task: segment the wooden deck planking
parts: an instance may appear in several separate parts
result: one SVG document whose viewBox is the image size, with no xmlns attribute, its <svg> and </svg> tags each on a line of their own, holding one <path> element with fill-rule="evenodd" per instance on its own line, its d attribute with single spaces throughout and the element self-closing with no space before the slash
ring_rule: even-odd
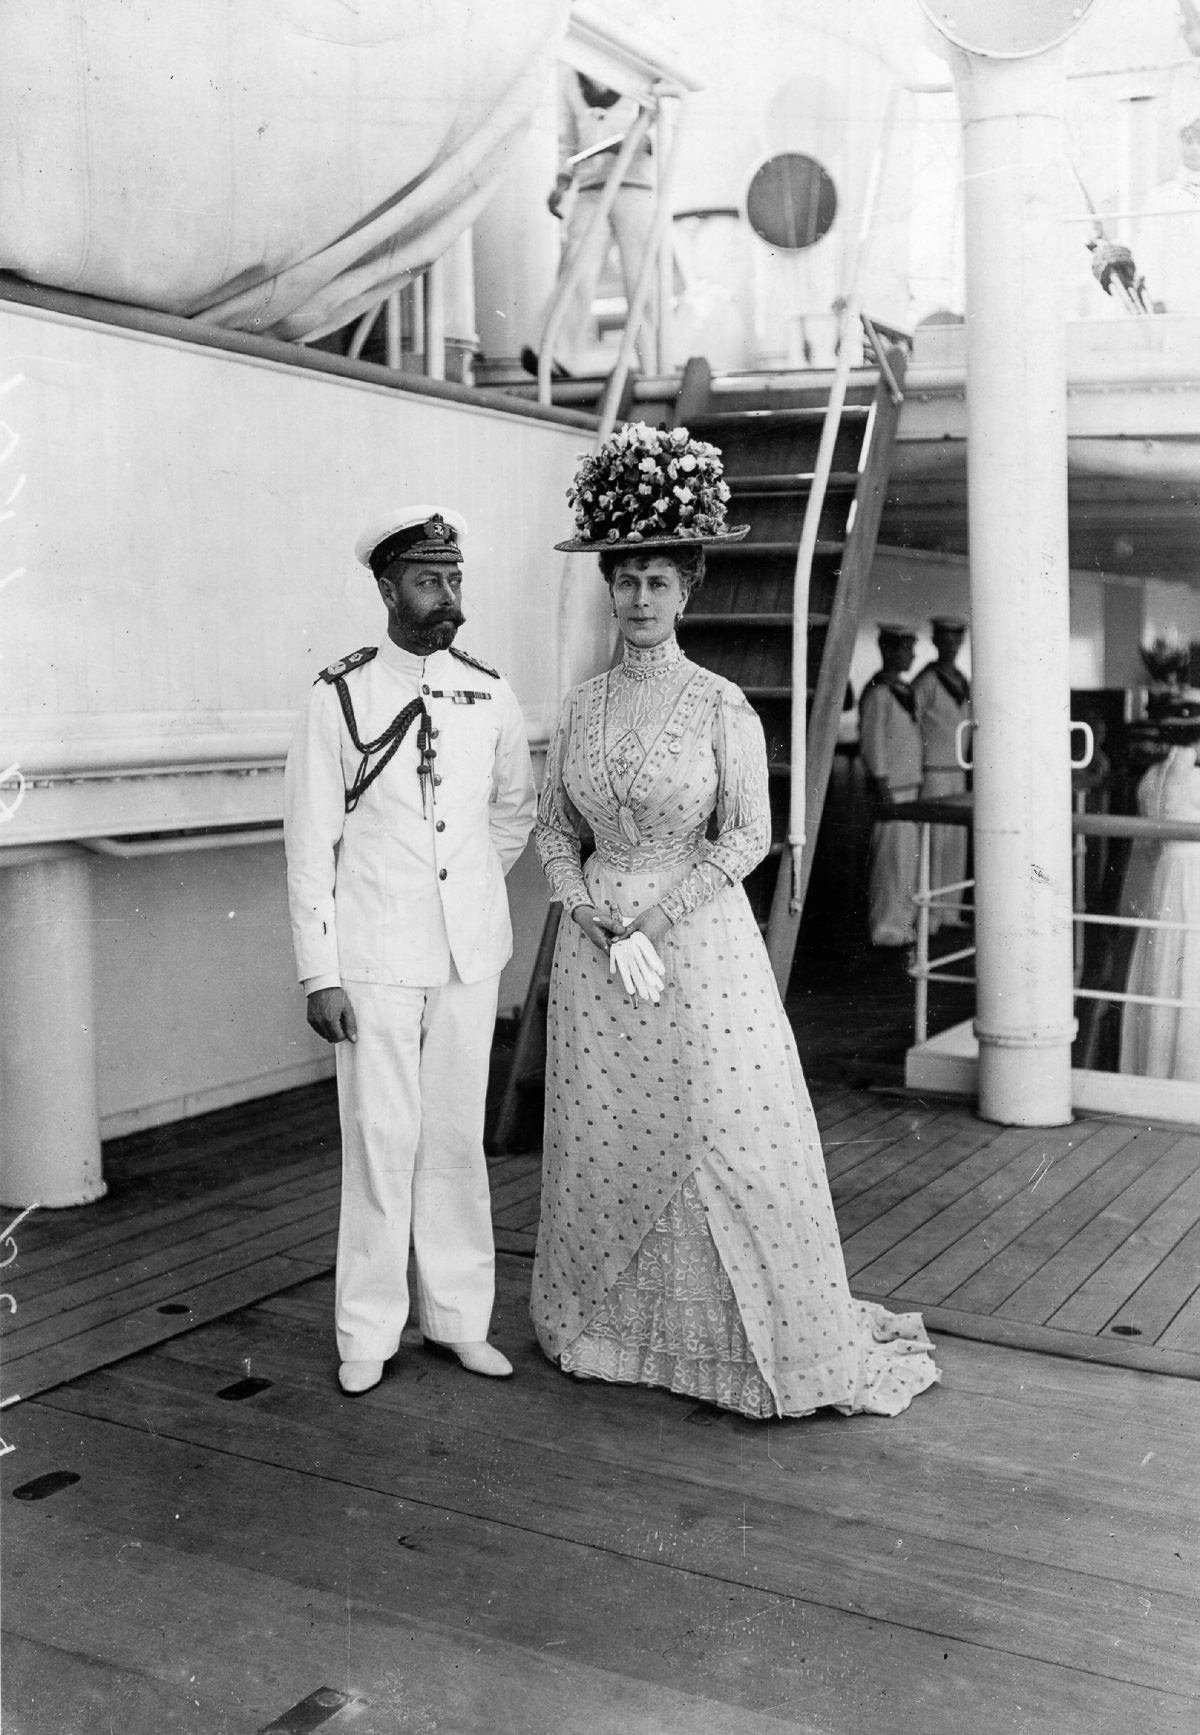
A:
<svg viewBox="0 0 1200 1735">
<path fill-rule="evenodd" d="M 1095 1357 L 1132 1367 L 1161 1365 L 1192 1376 L 1200 1351 L 1194 1242 L 1171 1254 L 1200 1218 L 1196 1178 L 1200 1136 L 1127 1123 L 1083 1122 L 1065 1130 L 999 1129 L 981 1123 L 961 1107 L 832 1086 L 814 1097 L 827 1128 L 832 1190 L 855 1292 L 903 1306 L 920 1305 L 943 1330 Z M 217 1123 L 217 1171 L 198 1163 L 201 1122 L 183 1128 L 173 1140 L 165 1201 L 149 1181 L 152 1140 L 141 1134 L 122 1184 L 134 1187 L 92 1207 L 34 1217 L 21 1227 L 19 1259 L 6 1275 L 20 1312 L 0 1319 L 6 1354 L 5 1391 L 36 1392 L 216 1315 L 223 1301 L 238 1307 L 331 1266 L 335 1255 L 338 1160 L 312 1106 L 336 1113 L 333 1098 L 305 1089 L 305 1114 L 288 1113 L 279 1099 L 202 1119 Z M 497 1245 L 501 1251 L 531 1257 L 536 1243 L 541 1159 L 533 1153 L 490 1160 Z M 271 1140 L 293 1142 L 298 1118 L 312 1130 L 319 1147 L 288 1162 Z M 158 1306 L 200 1300 L 203 1314 L 161 1315 Z M 238 1159 L 239 1139 L 253 1148 L 255 1173 L 246 1175 Z M 1105 1330 L 1110 1321 L 1140 1326 L 1137 1339 Z M 1153 1361 L 1151 1329 L 1164 1339 L 1162 1364 Z"/>
<path fill-rule="evenodd" d="M 159 1357 L 152 1372 L 135 1362 L 89 1376 L 88 1389 L 59 1392 L 53 1407 L 117 1424 L 132 1412 L 159 1437 L 300 1473 L 315 1466 L 351 1488 L 370 1488 L 415 1506 L 507 1526 L 887 1623 L 1007 1651 L 1015 1658 L 1072 1667 L 1103 1679 L 1186 1697 L 1194 1695 L 1200 1608 L 1193 1586 L 1180 1592 L 1146 1561 L 1145 1525 L 1105 1506 L 1103 1537 L 1068 1530 L 1067 1517 L 1083 1514 L 1082 1499 L 1055 1513 L 1066 1486 L 1055 1481 L 1056 1500 L 1032 1499 L 1034 1480 L 994 1486 L 983 1519 L 966 1522 L 954 1490 L 925 1489 L 924 1511 L 899 1495 L 893 1480 L 883 1514 L 865 1517 L 858 1479 L 849 1476 L 845 1441 L 840 1451 L 844 1489 L 775 1474 L 772 1493 L 760 1491 L 706 1430 L 705 1471 L 686 1478 L 672 1465 L 639 1463 L 627 1447 L 617 1456 L 600 1455 L 577 1430 L 548 1444 L 494 1405 L 476 1422 L 452 1414 L 414 1415 L 407 1405 L 338 1406 L 315 1424 L 310 1411 L 330 1398 L 276 1384 L 245 1406 L 217 1401 L 210 1373 Z M 1013 1551 L 1009 1540 L 1026 1525 L 1044 1545 L 1051 1526 L 1071 1550 L 1063 1564 Z M 1156 1619 L 1145 1621 L 1141 1598 L 1151 1595 Z M 673 1521 L 681 1503 L 688 1507 L 683 1524 Z M 926 1430 L 936 1425 L 927 1403 Z"/>
<path fill-rule="evenodd" d="M 845 1238 L 875 1219 L 921 1187 L 994 1140 L 996 1130 L 981 1123 L 965 1124 L 961 1111 L 945 1114 L 921 1131 L 873 1152 L 869 1159 L 848 1172 L 831 1179 L 831 1191 Z"/>
<path fill-rule="evenodd" d="M 357 1620 L 400 1607 L 544 1654 L 547 1635 L 573 1669 L 603 1646 L 626 1679 L 646 1672 L 723 1704 L 728 1721 L 695 1727 L 752 1728 L 761 1714 L 829 1734 L 877 1726 L 918 1735 L 1009 1735 L 1018 1702 L 1030 1731 L 1190 1730 L 1195 1726 L 1194 1461 L 1187 1449 L 1200 1401 L 1194 1386 L 957 1344 L 942 1345 L 947 1383 L 894 1421 L 829 1417 L 763 1427 L 727 1417 L 700 1429 L 686 1400 L 563 1380 L 525 1341 L 511 1387 L 468 1380 L 413 1349 L 367 1400 L 343 1400 L 332 1383 L 332 1346 L 315 1351 L 314 1327 L 329 1314 L 328 1280 L 305 1286 L 19 1411 L 47 1432 L 18 1442 L 30 1474 L 86 1454 L 84 1481 L 39 1511 L 75 1511 L 82 1536 L 110 1532 L 109 1564 L 131 1536 L 139 1574 L 163 1547 L 189 1551 L 200 1612 L 256 1595 L 284 1624 L 311 1620 L 291 1584 L 345 1598 L 352 1578 Z M 501 1338 L 510 1345 L 524 1316 L 524 1271 L 504 1261 Z M 247 1365 L 276 1384 L 244 1404 L 221 1403 L 214 1394 Z M 233 1592 L 220 1573 L 253 1559 L 260 1583 Z M 119 1634 L 139 1610 L 160 1604 L 152 1582 L 139 1582 Z M 168 1623 L 187 1619 L 180 1602 L 161 1598 Z M 72 1533 L 58 1551 L 74 1560 Z"/>
<path fill-rule="evenodd" d="M 51 1635 L 38 1647 L 45 1667 L 63 1651 L 70 1669 L 81 1641 L 140 1689 L 162 1692 L 188 1678 L 212 1721 L 195 1725 L 209 1735 L 257 1727 L 308 1688 L 353 1680 L 369 1697 L 350 1725 L 362 1735 L 405 1728 L 553 1735 L 614 1729 L 669 1735 L 677 1729 L 751 1735 L 784 1729 L 829 1735 L 875 1727 L 882 1709 L 895 1735 L 1012 1735 L 1013 1662 L 1003 1653 L 873 1622 L 615 1554 L 342 1485 L 350 1504 L 323 1472 L 302 1475 L 145 1436 L 123 1439 L 109 1426 L 111 1445 L 92 1437 L 88 1478 L 69 1496 L 85 1518 L 24 1516 L 21 1553 L 32 1559 L 13 1621 Z M 1090 1679 L 1074 1670 L 1025 1662 L 1019 1688 L 1025 1727 L 1067 1735 L 1096 1735 L 1100 1699 L 1125 1728 L 1186 1731 L 1192 1706 L 1163 1693 Z M 86 1560 L 79 1581 L 82 1620 L 68 1621 L 61 1596 L 63 1558 Z M 132 1509 L 133 1483 L 153 1490 L 165 1482 L 184 1497 Z M 22 1448 L 52 1463 L 59 1456 L 48 1411 L 45 1431 Z M 439 1671 L 450 1668 L 453 1702 L 426 1703 Z M 165 1725 L 126 1716 L 113 1724 L 136 1735 Z M 74 1444 L 70 1418 L 58 1418 L 64 1448 Z M 312 1547 L 313 1530 L 334 1536 L 330 1547 Z M 373 1655 L 374 1631 L 384 1628 L 387 1650 Z M 45 1735 L 73 1727 L 64 1719 L 46 1726 Z M 196 1515 L 198 1483 L 208 1512 Z"/>
<path fill-rule="evenodd" d="M 1043 1167 L 1039 1164 L 1021 1189 L 984 1216 L 975 1216 L 972 1198 L 961 1200 L 957 1209 L 927 1227 L 930 1235 L 938 1225 L 951 1237 L 893 1292 L 901 1298 L 935 1302 L 946 1301 L 1053 1206 L 1082 1188 L 1107 1162 L 1129 1144 L 1133 1136 L 1131 1128 L 1117 1124 L 1103 1127 Z M 971 1212 L 971 1219 L 964 1227 L 963 1214 Z"/>
<path fill-rule="evenodd" d="M 44 1649 L 71 1657 L 82 1647 L 102 1660 L 99 1668 L 142 1689 L 132 1705 L 125 1686 L 125 1711 L 160 1716 L 170 1682 L 187 1682 L 187 1700 L 208 1719 L 190 1725 L 205 1735 L 250 1735 L 327 1685 L 372 1684 L 335 1723 L 360 1735 L 396 1735 L 396 1731 L 473 1730 L 494 1735 L 726 1735 L 728 1710 L 680 1689 L 648 1687 L 611 1669 L 562 1662 L 555 1652 L 498 1642 L 475 1630 L 432 1623 L 415 1612 L 397 1612 L 389 1599 L 369 1603 L 346 1573 L 331 1591 L 269 1573 L 238 1558 L 220 1561 L 164 1543 L 137 1542 L 122 1555 L 122 1572 L 112 1572 L 116 1533 L 59 1521 L 54 1532 L 40 1538 L 28 1520 L 19 1523 L 23 1559 L 21 1624 L 49 1633 Z M 90 1726 L 99 1735 L 119 1727 L 133 1735 L 154 1735 L 175 1722 L 112 1720 L 107 1702 Z M 751 1735 L 778 1735 L 779 1723 L 739 1713 L 739 1725 Z M 75 1594 L 70 1611 L 62 1607 L 62 1560 L 70 1559 Z M 88 1735 L 77 1723 L 41 1725 L 45 1735 Z M 335 1557 L 351 1560 L 343 1529 Z M 801 1734 L 819 1735 L 812 1724 L 798 1723 Z M 377 1516 L 385 1532 L 392 1513 Z M 163 1655 L 168 1633 L 175 1649 Z"/>
<path fill-rule="evenodd" d="M 5 1341 L 24 1351 L 31 1328 L 42 1327 L 42 1341 L 50 1341 L 60 1329 L 73 1330 L 79 1317 L 95 1318 L 95 1308 L 104 1308 L 128 1295 L 132 1287 L 173 1275 L 185 1287 L 192 1267 L 209 1256 L 251 1246 L 274 1252 L 301 1234 L 311 1235 L 313 1219 L 325 1220 L 338 1198 L 338 1183 L 322 1179 L 291 1190 L 293 1197 L 255 1213 L 250 1236 L 242 1213 L 219 1208 L 189 1221 L 190 1234 L 174 1236 L 162 1229 L 150 1237 L 131 1238 L 121 1244 L 121 1261 L 105 1256 L 88 1260 L 89 1268 L 77 1273 L 78 1261 L 63 1262 L 59 1283 L 30 1292 L 22 1286 L 20 1312 L 4 1332 Z"/>
<path fill-rule="evenodd" d="M 1195 1355 L 1200 1361 L 1200 1288 L 1198 1286 L 1157 1340 L 1157 1348 L 1168 1351 L 1186 1351 Z"/>
<path fill-rule="evenodd" d="M 64 1304 L 58 1312 L 39 1310 L 36 1302 L 27 1321 L 23 1306 L 3 1335 L 5 1344 L 17 1358 L 49 1346 L 64 1337 L 77 1336 L 115 1317 L 156 1301 L 162 1294 L 164 1281 L 171 1283 L 174 1297 L 186 1296 L 194 1287 L 278 1253 L 311 1236 L 337 1215 L 337 1190 L 327 1186 L 283 1210 L 268 1213 L 251 1238 L 223 1225 L 180 1246 L 173 1265 L 166 1249 L 134 1261 L 114 1289 L 114 1272 L 64 1290 Z"/>
<path fill-rule="evenodd" d="M 1046 1322 L 1060 1328 L 1097 1333 L 1114 1317 L 1129 1296 L 1135 1292 L 1200 1217 L 1200 1169 L 1195 1169 L 1109 1256 Z M 1187 1297 L 1186 1293 L 1180 1297 L 1180 1306 Z M 1198 1273 L 1193 1272 L 1192 1289 Z"/>
<path fill-rule="evenodd" d="M 930 1112 L 910 1103 L 897 1103 L 895 1099 L 884 1099 L 878 1102 L 868 1102 L 859 1111 L 826 1132 L 822 1128 L 822 1145 L 830 1179 L 861 1164 L 881 1146 L 909 1135 L 925 1120 L 933 1117 Z"/>
<path fill-rule="evenodd" d="M 1009 1138 L 1004 1134 L 915 1194 L 861 1233 L 860 1243 L 884 1242 L 870 1260 L 864 1262 L 859 1246 L 855 1246 L 853 1270 L 860 1283 L 889 1294 L 952 1241 L 988 1217 L 1034 1181 L 1049 1160 L 1050 1164 L 1099 1132 L 1101 1123 L 1085 1123 L 1058 1132 L 1040 1133 L 1037 1140 Z"/>
<path fill-rule="evenodd" d="M 946 1298 L 948 1305 L 991 1312 L 1000 1308 L 1043 1271 L 1059 1250 L 1071 1244 L 1077 1234 L 1096 1221 L 1098 1214 L 1135 1184 L 1153 1162 L 1156 1153 L 1166 1155 L 1175 1141 L 1167 1134 L 1155 1140 L 1152 1134 L 1135 1130 L 1132 1137 L 1087 1176 L 1086 1183 L 1066 1192 L 1060 1199 L 1034 1216 L 1015 1239 L 972 1272 L 962 1285 Z M 1048 1308 L 1039 1323 L 1054 1309 Z M 1077 1249 L 1075 1269 L 1078 1277 Z"/>
<path fill-rule="evenodd" d="M 133 1307 L 78 1334 L 5 1361 L 5 1397 L 28 1399 L 226 1314 L 248 1305 L 305 1278 L 307 1268 L 279 1254 L 264 1258 L 257 1256 L 236 1269 L 224 1271 L 187 1289 L 187 1313 L 165 1315 L 158 1311 L 157 1299 L 153 1296 L 140 1308 Z"/>
<path fill-rule="evenodd" d="M 159 1231 L 170 1234 L 211 1212 L 254 1211 L 262 1199 L 271 1197 L 277 1186 L 294 1192 L 326 1177 L 338 1178 L 338 1166 L 327 1158 L 314 1157 L 286 1165 L 277 1182 L 265 1185 L 261 1176 L 232 1181 L 197 1198 L 176 1200 L 156 1206 L 141 1200 L 101 1200 L 94 1205 L 63 1212 L 37 1212 L 23 1223 L 18 1233 L 18 1259 L 9 1271 L 22 1277 L 45 1273 L 52 1284 L 72 1261 L 94 1255 L 102 1266 L 111 1250 Z"/>
<path fill-rule="evenodd" d="M 1131 1183 L 1113 1197 L 1103 1202 L 1094 1216 L 1049 1251 L 1044 1264 L 995 1309 L 1005 1317 L 1037 1323 L 1046 1323 L 1076 1290 L 1197 1168 L 1197 1150 L 1192 1140 L 1153 1135 L 1162 1142 L 1157 1155 Z"/>
<path fill-rule="evenodd" d="M 903 1462 L 918 1447 L 928 1455 L 929 1470 L 904 1491 L 904 1521 L 910 1532 L 945 1541 L 982 1538 L 995 1554 L 1039 1565 L 1071 1565 L 1098 1575 L 1119 1556 L 1127 1578 L 1187 1596 L 1200 1590 L 1191 1550 L 1200 1540 L 1196 1517 L 1200 1476 L 1186 1428 L 1200 1417 L 1200 1403 L 1188 1387 L 1131 1410 L 1138 1375 L 1122 1375 L 1121 1412 L 1101 1421 L 1093 1412 L 1098 1373 L 1087 1369 L 1090 1381 L 1026 1382 L 1022 1355 L 1008 1387 L 996 1382 L 994 1352 L 959 1345 L 939 1347 L 947 1366 L 944 1384 L 903 1418 L 846 1420 L 830 1416 L 761 1425 L 718 1416 L 681 1398 L 663 1410 L 652 1392 L 631 1392 L 613 1409 L 617 1388 L 596 1385 L 578 1400 L 513 1319 L 525 1300 L 507 1286 L 501 1311 L 506 1343 L 516 1352 L 519 1379 L 500 1396 L 473 1395 L 461 1414 L 481 1430 L 492 1429 L 534 1448 L 722 1485 L 735 1479 L 740 1492 L 786 1502 L 819 1498 L 831 1517 L 890 1525 L 896 1467 L 877 1485 L 873 1477 L 894 1450 Z M 315 1396 L 332 1393 L 331 1362 L 314 1335 L 327 1315 L 327 1288 L 319 1282 L 154 1352 L 155 1368 L 121 1370 L 130 1378 L 175 1380 L 184 1392 L 214 1392 L 246 1364 Z M 414 1333 L 389 1372 L 373 1406 L 435 1423 L 444 1416 L 454 1379 L 436 1378 Z M 1047 1428 L 1063 1427 L 1069 1415 L 1073 1432 L 1068 1464 L 1046 1461 Z M 1046 1523 L 1013 1525 L 1013 1496 L 1055 1506 Z M 1179 1502 L 1181 1528 L 1165 1531 L 1159 1522 L 1164 1497 Z M 1099 1503 L 1107 1515 L 1106 1527 L 1089 1530 L 1086 1509 Z M 1150 1449 L 1150 1463 L 1131 1476 L 1130 1452 L 1142 1460 Z M 990 1437 L 986 1462 L 976 1455 L 981 1429 Z M 191 1377 L 162 1371 L 184 1362 L 194 1365 Z"/>
<path fill-rule="evenodd" d="M 1194 1224 L 1170 1250 L 1155 1269 L 1106 1323 L 1105 1331 L 1126 1332 L 1158 1342 L 1186 1306 L 1183 1298 L 1195 1288 L 1200 1268 L 1200 1224 Z M 1180 1346 L 1200 1351 L 1200 1337 Z"/>
<path fill-rule="evenodd" d="M 200 1704 L 185 1680 L 163 1678 L 144 1665 L 117 1665 L 79 1654 L 64 1645 L 27 1639 L 11 1628 L 4 1632 L 3 1706 L 12 1730 L 22 1735 L 109 1735 L 109 1731 L 170 1731 L 174 1735 L 233 1735 L 233 1705 Z M 52 1593 L 36 1583 L 37 1565 L 23 1576 L 35 1599 L 43 1605 Z M 30 1552 L 35 1561 L 43 1538 L 37 1537 Z"/>
</svg>

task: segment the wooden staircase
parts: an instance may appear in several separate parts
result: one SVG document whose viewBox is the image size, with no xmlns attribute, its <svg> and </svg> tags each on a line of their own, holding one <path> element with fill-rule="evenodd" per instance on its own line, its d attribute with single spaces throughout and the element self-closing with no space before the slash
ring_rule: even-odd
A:
<svg viewBox="0 0 1200 1735">
<path fill-rule="evenodd" d="M 727 522 L 752 525 L 746 541 L 707 549 L 707 577 L 680 624 L 679 638 L 687 656 L 738 684 L 763 720 L 770 772 L 772 831 L 770 855 L 744 882 L 766 940 L 780 992 L 785 994 L 799 936 L 800 914 L 791 910 L 792 866 L 786 833 L 791 791 L 791 737 L 793 596 L 797 554 L 828 402 L 828 376 L 809 383 L 767 375 L 714 383 L 706 361 L 696 358 L 686 367 L 671 421 L 720 447 L 731 492 Z M 895 444 L 905 363 L 903 348 L 881 345 L 887 370 L 867 377 L 858 369 L 847 390 L 822 508 L 811 578 L 807 635 L 808 733 L 805 798 L 807 839 L 800 882 L 803 903 L 833 760 L 852 656 Z M 541 1074 L 548 979 L 561 907 L 550 907 L 490 1145 L 502 1153 L 520 1143 L 521 1095 Z"/>
<path fill-rule="evenodd" d="M 744 543 L 709 547 L 706 582 L 680 623 L 679 638 L 688 656 L 741 686 L 763 722 L 770 768 L 773 829 L 771 854 L 745 884 L 761 924 L 780 991 L 786 993 L 799 933 L 800 913 L 791 911 L 792 865 L 786 838 L 791 789 L 792 599 L 797 551 L 827 407 L 825 383 L 776 386 L 752 381 L 714 385 L 704 360 L 693 360 L 685 371 L 674 419 L 721 449 L 731 495 L 727 521 L 752 525 Z M 894 450 L 900 406 L 885 375 L 864 381 L 860 372 L 847 391 L 820 517 L 809 595 L 807 666 L 806 847 L 800 873 L 801 904 L 808 885 L 858 627 Z M 903 384 L 905 353 L 896 345 L 884 353 L 897 388 Z"/>
</svg>

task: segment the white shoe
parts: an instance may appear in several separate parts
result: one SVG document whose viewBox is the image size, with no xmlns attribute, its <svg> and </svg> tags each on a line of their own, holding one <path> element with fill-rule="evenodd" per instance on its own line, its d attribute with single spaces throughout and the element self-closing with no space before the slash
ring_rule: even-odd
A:
<svg viewBox="0 0 1200 1735">
<path fill-rule="evenodd" d="M 359 1395 L 368 1391 L 378 1384 L 382 1377 L 384 1363 L 380 1360 L 350 1360 L 340 1363 L 338 1375 L 339 1383 L 344 1392 L 351 1395 Z"/>
<path fill-rule="evenodd" d="M 507 1378 L 513 1375 L 512 1365 L 503 1354 L 485 1341 L 465 1343 L 438 1343 L 433 1340 L 425 1339 L 426 1344 L 436 1352 L 447 1352 L 459 1361 L 463 1368 L 470 1372 L 492 1378 Z"/>
</svg>

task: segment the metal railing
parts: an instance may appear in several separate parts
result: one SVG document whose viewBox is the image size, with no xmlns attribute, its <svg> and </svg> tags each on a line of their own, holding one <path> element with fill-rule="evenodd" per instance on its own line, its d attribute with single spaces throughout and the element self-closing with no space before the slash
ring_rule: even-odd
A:
<svg viewBox="0 0 1200 1735">
<path fill-rule="evenodd" d="M 975 888 L 973 877 L 936 886 L 931 884 L 931 838 L 933 825 L 969 826 L 973 821 L 969 798 L 951 798 L 944 803 L 928 800 L 906 804 L 911 811 L 891 816 L 896 823 L 918 823 L 920 830 L 917 890 L 914 899 L 917 910 L 915 958 L 908 972 L 915 984 L 914 1043 L 919 1046 L 928 1040 L 929 984 L 974 985 L 977 975 L 954 972 L 952 967 L 976 956 L 975 943 L 930 958 L 931 910 L 969 912 L 975 907 L 962 896 Z M 1200 844 L 1200 823 L 1164 822 L 1132 816 L 1076 812 L 1072 816 L 1072 829 L 1077 841 L 1090 837 L 1164 842 L 1183 841 Z M 1077 908 L 1072 915 L 1076 933 L 1081 936 L 1088 926 L 1119 931 L 1161 930 L 1179 933 L 1200 933 L 1200 923 L 1141 915 L 1105 914 Z M 1077 947 L 1074 992 L 1077 999 L 1118 1004 L 1160 1005 L 1200 1011 L 1200 1002 L 1180 997 L 1143 994 L 1110 985 L 1092 987 L 1081 984 L 1082 947 Z M 1082 879 L 1076 855 L 1075 897 L 1082 904 Z"/>
</svg>

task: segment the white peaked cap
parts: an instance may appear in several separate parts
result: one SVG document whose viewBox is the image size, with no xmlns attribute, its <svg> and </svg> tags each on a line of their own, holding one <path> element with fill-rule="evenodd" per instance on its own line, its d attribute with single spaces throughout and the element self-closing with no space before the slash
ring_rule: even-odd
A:
<svg viewBox="0 0 1200 1735">
<path fill-rule="evenodd" d="M 387 539 L 405 530 L 416 528 L 435 518 L 440 518 L 454 531 L 456 540 L 461 541 L 467 530 L 465 519 L 457 512 L 429 503 L 422 503 L 391 510 L 374 521 L 361 531 L 355 542 L 355 556 L 362 565 L 370 567 L 372 553 Z"/>
</svg>

